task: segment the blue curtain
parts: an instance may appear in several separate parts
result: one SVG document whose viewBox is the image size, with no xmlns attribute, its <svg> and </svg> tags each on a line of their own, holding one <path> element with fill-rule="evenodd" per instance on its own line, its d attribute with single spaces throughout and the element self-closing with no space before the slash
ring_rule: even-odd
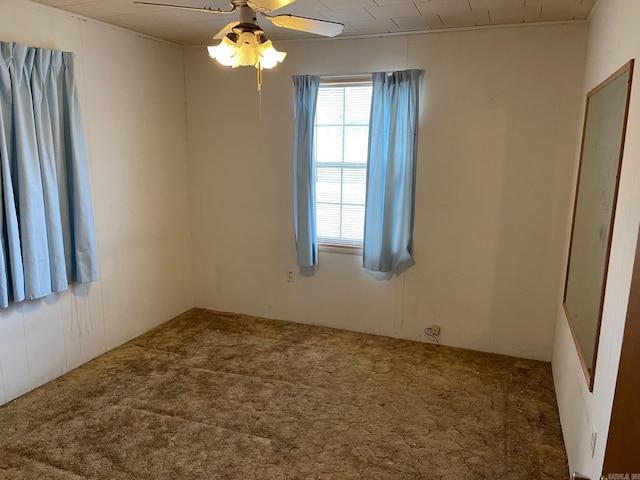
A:
<svg viewBox="0 0 640 480">
<path fill-rule="evenodd" d="M 318 92 L 320 83 L 320 77 L 307 75 L 293 76 L 294 90 L 294 132 L 293 173 L 293 195 L 294 229 L 297 254 L 297 265 L 304 267 L 314 266 L 318 264 L 318 247 L 316 225 L 315 165 L 314 150 L 314 144 L 315 140 L 314 127 Z"/>
<path fill-rule="evenodd" d="M 87 283 L 98 280 L 98 273 L 92 205 L 83 130 L 74 73 L 73 54 L 29 47 L 9 42 L 0 42 L 0 210 L 2 217 L 0 228 L 0 307 L 7 307 L 10 302 L 43 297 L 53 292 L 66 290 L 71 282 Z"/>
<path fill-rule="evenodd" d="M 369 152 L 367 172 L 367 186 L 363 251 L 363 265 L 367 270 L 379 272 L 394 272 L 411 260 L 413 228 L 415 179 L 419 106 L 419 96 L 424 71 L 420 70 L 409 70 L 390 73 L 374 73 L 369 136 Z"/>
</svg>

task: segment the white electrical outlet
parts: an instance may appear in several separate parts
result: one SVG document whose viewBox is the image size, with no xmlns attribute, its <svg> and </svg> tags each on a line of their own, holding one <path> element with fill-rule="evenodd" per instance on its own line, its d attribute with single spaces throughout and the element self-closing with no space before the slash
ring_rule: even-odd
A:
<svg viewBox="0 0 640 480">
<path fill-rule="evenodd" d="M 440 325 L 434 324 L 430 327 L 432 333 L 437 336 L 440 335 L 441 328 Z"/>
<path fill-rule="evenodd" d="M 595 426 L 593 424 L 592 429 L 590 443 L 590 445 L 591 455 L 593 459 L 595 456 L 595 452 L 597 440 L 597 432 Z"/>
<path fill-rule="evenodd" d="M 288 269 L 286 279 L 287 277 L 287 282 L 294 282 L 294 274 L 293 270 L 289 270 Z"/>
</svg>

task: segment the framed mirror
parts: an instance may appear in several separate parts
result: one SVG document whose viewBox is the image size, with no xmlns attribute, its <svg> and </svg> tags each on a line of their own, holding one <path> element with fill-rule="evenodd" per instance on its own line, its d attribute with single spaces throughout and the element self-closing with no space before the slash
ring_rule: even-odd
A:
<svg viewBox="0 0 640 480">
<path fill-rule="evenodd" d="M 631 60 L 587 94 L 586 106 L 579 167 L 563 302 L 564 308 L 581 361 L 590 392 L 593 387 L 603 305 L 621 167 L 634 61 Z"/>
</svg>

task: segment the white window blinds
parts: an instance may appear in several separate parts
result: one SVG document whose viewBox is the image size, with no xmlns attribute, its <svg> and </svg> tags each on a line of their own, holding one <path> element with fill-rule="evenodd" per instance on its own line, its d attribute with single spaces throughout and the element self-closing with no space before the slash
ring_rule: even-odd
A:
<svg viewBox="0 0 640 480">
<path fill-rule="evenodd" d="M 333 83 L 322 83 L 319 90 L 316 117 L 316 215 L 318 238 L 319 243 L 339 245 L 362 246 L 364 226 L 364 211 L 366 191 L 366 174 L 368 151 L 369 122 L 372 90 L 370 81 L 339 84 Z"/>
</svg>

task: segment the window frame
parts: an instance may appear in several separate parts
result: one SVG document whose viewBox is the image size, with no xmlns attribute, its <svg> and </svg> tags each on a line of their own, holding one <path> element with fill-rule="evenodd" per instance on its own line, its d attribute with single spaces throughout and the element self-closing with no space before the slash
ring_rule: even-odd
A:
<svg viewBox="0 0 640 480">
<path fill-rule="evenodd" d="M 354 75 L 350 76 L 333 77 L 331 76 L 322 76 L 320 82 L 320 90 L 324 87 L 344 87 L 373 86 L 373 80 L 371 75 Z M 320 252 L 335 253 L 339 253 L 355 255 L 362 255 L 364 239 L 364 234 L 360 244 L 341 243 L 329 240 L 318 240 L 318 247 Z M 367 145 L 367 162 L 362 165 L 365 170 L 368 168 L 368 143 Z M 317 126 L 317 112 L 314 121 L 314 130 Z M 317 159 L 314 162 L 317 173 L 318 164 Z M 370 129 L 370 120 L 367 124 L 367 129 Z M 346 166 L 350 165 L 354 162 L 348 162 Z M 315 140 L 317 143 L 317 135 L 314 135 Z M 365 194 L 365 209 L 366 207 L 366 192 Z M 316 209 L 318 204 L 316 197 Z"/>
</svg>

